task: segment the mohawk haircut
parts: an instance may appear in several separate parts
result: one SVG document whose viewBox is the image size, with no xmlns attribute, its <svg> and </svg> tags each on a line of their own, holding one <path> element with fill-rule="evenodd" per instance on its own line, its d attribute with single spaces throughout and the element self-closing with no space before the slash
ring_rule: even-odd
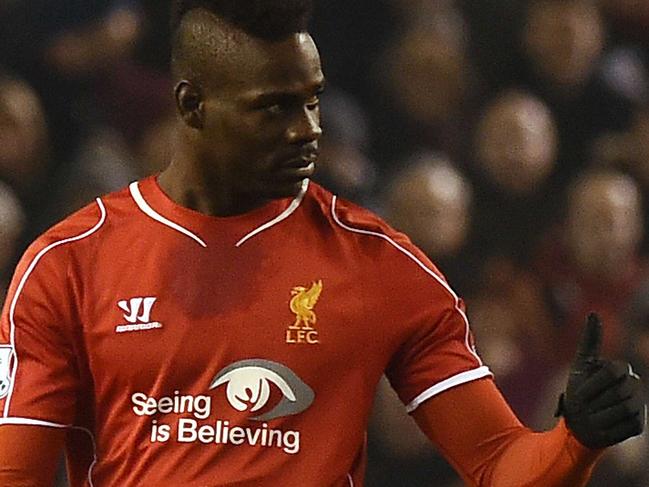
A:
<svg viewBox="0 0 649 487">
<path fill-rule="evenodd" d="M 192 10 L 198 8 L 204 9 L 249 34 L 262 39 L 273 41 L 281 40 L 295 33 L 303 32 L 307 30 L 313 7 L 313 0 L 175 0 L 172 5 L 171 29 L 173 33 L 177 32 L 185 15 Z"/>
</svg>

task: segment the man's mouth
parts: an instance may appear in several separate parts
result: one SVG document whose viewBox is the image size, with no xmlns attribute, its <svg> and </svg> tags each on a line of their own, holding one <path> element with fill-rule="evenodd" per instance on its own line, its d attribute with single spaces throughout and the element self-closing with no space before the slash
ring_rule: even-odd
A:
<svg viewBox="0 0 649 487">
<path fill-rule="evenodd" d="M 288 179 L 303 179 L 312 177 L 315 171 L 318 154 L 316 153 L 311 153 L 290 159 L 279 167 L 278 173 Z"/>
</svg>

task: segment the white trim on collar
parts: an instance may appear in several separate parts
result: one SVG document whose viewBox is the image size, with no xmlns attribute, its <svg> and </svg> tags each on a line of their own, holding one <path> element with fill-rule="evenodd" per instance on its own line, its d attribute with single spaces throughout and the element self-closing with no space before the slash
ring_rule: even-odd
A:
<svg viewBox="0 0 649 487">
<path fill-rule="evenodd" d="M 130 192 L 138 207 L 149 217 L 196 241 L 202 247 L 207 248 L 207 244 L 198 236 L 186 228 L 168 219 L 160 214 L 151 207 L 144 198 L 140 190 L 138 182 L 132 182 L 129 187 Z M 303 200 L 309 186 L 309 179 L 303 179 L 302 186 L 300 192 L 283 212 L 273 219 L 260 226 L 247 234 L 236 243 L 236 247 L 240 247 L 246 242 L 261 233 L 291 216 L 298 208 Z"/>
<path fill-rule="evenodd" d="M 295 212 L 300 205 L 309 187 L 309 179 L 304 179 L 302 185 L 300 192 L 293 200 L 289 206 L 282 213 L 272 220 L 262 225 L 245 236 L 237 242 L 236 247 L 242 246 L 245 242 L 264 231 L 288 218 L 291 214 Z"/>
<path fill-rule="evenodd" d="M 207 248 L 207 244 L 199 237 L 191 231 L 164 217 L 154 210 L 145 200 L 140 191 L 138 182 L 133 182 L 129 187 L 132 196 L 138 207 L 147 215 L 153 219 L 189 237 L 205 248 Z"/>
</svg>

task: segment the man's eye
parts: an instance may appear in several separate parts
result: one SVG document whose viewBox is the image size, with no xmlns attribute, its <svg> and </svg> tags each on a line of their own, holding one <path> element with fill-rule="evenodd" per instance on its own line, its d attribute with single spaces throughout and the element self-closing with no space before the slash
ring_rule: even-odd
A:
<svg viewBox="0 0 649 487">
<path fill-rule="evenodd" d="M 306 106 L 309 110 L 314 110 L 318 108 L 320 104 L 320 101 L 318 97 L 315 97 L 315 98 L 309 101 Z"/>
</svg>

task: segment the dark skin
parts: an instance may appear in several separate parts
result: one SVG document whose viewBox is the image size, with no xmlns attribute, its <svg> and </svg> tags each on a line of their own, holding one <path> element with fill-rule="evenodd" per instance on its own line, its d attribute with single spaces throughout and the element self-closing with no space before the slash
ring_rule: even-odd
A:
<svg viewBox="0 0 649 487">
<path fill-rule="evenodd" d="M 228 216 L 247 212 L 273 199 L 295 196 L 301 191 L 303 180 L 313 174 L 321 133 L 318 95 L 323 91 L 324 81 L 318 51 L 309 34 L 295 34 L 282 41 L 270 42 L 255 39 L 241 32 L 229 33 L 228 56 L 214 56 L 214 65 L 207 68 L 220 74 L 202 82 L 179 76 L 175 91 L 178 114 L 178 139 L 172 163 L 158 178 L 162 189 L 177 203 L 209 215 Z M 14 471 L 0 466 L 0 484 L 5 485 L 4 478 L 20 478 L 20 487 L 40 487 L 52 484 L 65 437 L 66 430 L 39 426 L 10 425 L 0 428 L 0 458 L 13 458 L 17 466 Z M 214 28 L 234 29 L 215 20 Z"/>
<path fill-rule="evenodd" d="M 178 141 L 172 163 L 159 177 L 160 186 L 176 203 L 208 215 L 229 216 L 241 214 L 261 206 L 273 199 L 297 196 L 302 187 L 303 180 L 313 175 L 318 152 L 318 141 L 321 135 L 319 97 L 325 85 L 319 55 L 313 39 L 306 33 L 293 34 L 284 40 L 270 41 L 257 39 L 215 19 L 202 19 L 210 27 L 228 30 L 217 34 L 227 40 L 227 55 L 215 51 L 208 59 L 209 66 L 195 67 L 204 75 L 191 77 L 188 69 L 178 77 L 175 94 L 178 111 Z M 203 27 L 200 35 L 211 36 Z"/>
<path fill-rule="evenodd" d="M 239 36 L 230 37 L 230 47 L 236 54 L 229 65 L 220 65 L 222 76 L 179 79 L 175 90 L 179 113 L 179 140 L 173 162 L 160 176 L 161 187 L 178 203 L 210 215 L 228 216 L 246 212 L 272 199 L 295 196 L 312 173 L 320 134 L 318 95 L 324 82 L 315 44 L 308 34 L 296 34 L 283 41 L 270 43 Z M 427 400 L 414 411 L 413 416 L 420 427 L 434 443 L 443 446 L 443 451 L 473 485 L 505 487 L 548 485 L 563 487 L 585 485 L 588 469 L 599 453 L 586 451 L 559 429 L 557 434 L 533 434 L 522 428 L 491 380 L 483 379 L 471 381 L 447 390 Z M 13 460 L 0 465 L 0 486 L 40 487 L 51 485 L 65 436 L 65 429 L 9 424 L 0 428 L 0 458 Z M 533 474 L 520 467 L 530 462 L 538 464 Z M 539 460 L 551 455 L 549 462 Z"/>
</svg>

